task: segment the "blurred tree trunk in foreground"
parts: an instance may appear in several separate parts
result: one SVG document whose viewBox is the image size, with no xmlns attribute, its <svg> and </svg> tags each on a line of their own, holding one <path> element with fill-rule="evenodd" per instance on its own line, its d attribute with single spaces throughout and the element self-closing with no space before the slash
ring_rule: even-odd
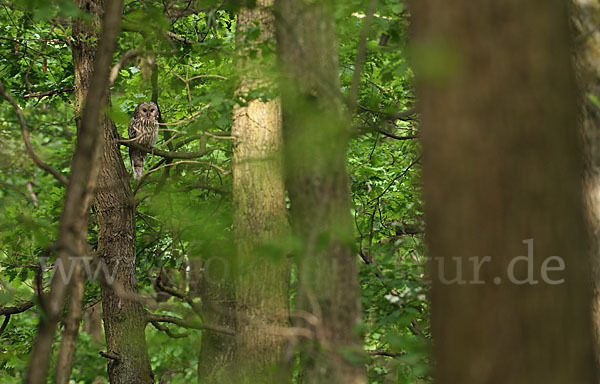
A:
<svg viewBox="0 0 600 384">
<path fill-rule="evenodd" d="M 600 94 L 600 35 L 598 31 L 598 24 L 600 20 L 600 1 L 591 1 L 575 0 L 572 17 L 575 31 L 576 55 L 576 66 L 579 85 L 581 89 L 581 124 L 585 144 L 586 162 L 585 182 L 586 210 L 591 236 L 591 247 L 594 295 L 593 308 L 593 315 L 596 365 L 597 369 L 600 368 L 600 228 L 600 102 L 598 98 Z"/>
<path fill-rule="evenodd" d="M 101 282 L 103 317 L 107 348 L 108 373 L 111 384 L 149 383 L 153 382 L 150 364 L 146 348 L 145 333 L 146 319 L 141 303 L 135 299 L 122 297 L 128 295 L 137 296 L 137 281 L 135 273 L 136 241 L 135 214 L 135 202 L 120 152 L 116 127 L 110 118 L 104 114 L 102 121 L 104 140 L 102 162 L 98 178 L 96 194 L 93 208 L 98 226 L 98 254 L 101 262 L 105 263 L 109 274 L 113 274 L 115 284 L 110 284 L 106 281 Z M 78 19 L 73 22 L 73 55 L 75 78 L 75 105 L 78 114 L 89 89 L 89 81 L 97 49 L 94 43 L 97 33 L 94 23 L 90 24 Z M 89 12 L 95 21 L 104 11 L 102 0 L 76 0 L 80 9 Z"/>
<path fill-rule="evenodd" d="M 71 174 L 68 183 L 59 228 L 58 240 L 56 244 L 56 267 L 68 271 L 73 267 L 73 274 L 67 278 L 55 275 L 51 282 L 49 295 L 45 296 L 39 291 L 39 300 L 44 312 L 42 316 L 29 363 L 26 382 L 32 384 L 47 382 L 49 364 L 52 359 L 52 349 L 56 328 L 63 309 L 66 295 L 70 292 L 70 302 L 56 370 L 55 383 L 67 382 L 71 372 L 73 356 L 79 329 L 81 314 L 81 302 L 84 292 L 82 263 L 76 259 L 88 254 L 87 233 L 89 209 L 99 172 L 99 157 L 104 143 L 100 121 L 106 119 L 103 112 L 108 89 L 109 69 L 117 43 L 123 5 L 123 0 L 107 0 L 105 12 L 97 12 L 95 22 L 87 26 L 88 31 L 93 31 L 94 43 L 98 54 L 88 59 L 85 66 L 86 75 L 85 85 L 90 88 L 90 92 L 79 92 L 76 102 L 77 144 L 71 164 Z M 16 108 L 21 126 L 26 126 L 22 111 L 0 83 L 0 93 Z M 73 46 L 77 44 L 79 36 L 74 33 Z M 83 25 L 83 21 L 77 20 L 74 25 Z M 91 4 L 85 4 L 89 11 Z"/>
<path fill-rule="evenodd" d="M 414 2 L 413 13 L 417 39 L 415 48 L 422 106 L 424 161 L 424 189 L 429 253 L 431 257 L 433 358 L 435 362 L 434 375 L 438 383 L 594 383 L 589 260 L 582 199 L 583 160 L 577 123 L 577 96 L 571 60 L 570 39 L 566 2 L 556 0 L 481 2 L 424 0 Z"/>
<path fill-rule="evenodd" d="M 236 309 L 237 317 L 236 356 L 238 376 L 248 383 L 284 383 L 276 366 L 279 362 L 286 340 L 282 333 L 289 325 L 289 263 L 283 248 L 277 247 L 276 242 L 281 241 L 289 234 L 285 196 L 285 186 L 282 166 L 283 156 L 282 151 L 281 108 L 279 98 L 264 101 L 260 99 L 249 100 L 248 105 L 235 107 L 232 134 L 235 138 L 232 165 L 233 177 L 234 224 L 237 250 L 235 272 Z M 237 18 L 237 40 L 241 49 L 238 67 L 241 72 L 241 81 L 237 95 L 248 100 L 250 92 L 273 87 L 272 75 L 267 72 L 273 68 L 274 56 L 266 47 L 274 44 L 274 24 L 272 11 L 264 8 L 273 6 L 273 0 L 259 0 L 253 9 L 241 8 Z M 261 28 L 259 37 L 253 41 L 247 31 L 257 27 Z M 251 49 L 257 52 L 255 56 L 250 54 Z"/>
<path fill-rule="evenodd" d="M 362 345 L 357 329 L 361 317 L 356 253 L 353 247 L 354 243 L 346 162 L 346 150 L 350 134 L 350 122 L 343 109 L 338 72 L 337 45 L 332 3 L 294 0 L 277 0 L 276 5 L 277 15 L 277 43 L 283 71 L 282 86 L 283 122 L 287 185 L 291 204 L 292 227 L 304 245 L 298 258 L 299 278 L 299 291 L 296 300 L 296 313 L 312 340 L 304 345 L 302 360 L 303 380 L 307 383 L 337 383 L 350 384 L 366 382 Z"/>
<path fill-rule="evenodd" d="M 226 273 L 229 269 L 224 264 L 228 259 L 222 259 L 223 261 L 212 262 L 210 258 L 205 259 L 195 258 L 190 261 L 190 293 L 193 299 L 200 298 L 202 305 L 202 319 L 205 323 L 219 326 L 234 330 L 236 326 L 234 291 L 230 276 Z M 230 378 L 228 374 L 234 357 L 235 345 L 233 336 L 208 329 L 202 331 L 202 335 L 197 372 L 199 383 L 207 384 L 228 383 Z"/>
</svg>

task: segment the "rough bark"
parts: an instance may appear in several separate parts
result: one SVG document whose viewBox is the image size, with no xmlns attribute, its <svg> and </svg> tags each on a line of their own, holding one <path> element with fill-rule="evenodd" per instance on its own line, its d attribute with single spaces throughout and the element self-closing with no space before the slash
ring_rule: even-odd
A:
<svg viewBox="0 0 600 384">
<path fill-rule="evenodd" d="M 300 285 L 296 305 L 306 322 L 304 324 L 313 334 L 312 342 L 307 343 L 304 355 L 304 378 L 307 383 L 366 383 L 361 340 L 354 329 L 360 320 L 359 288 L 356 256 L 353 247 L 353 234 L 345 150 L 350 136 L 349 120 L 343 111 L 338 74 L 337 45 L 331 5 L 326 2 L 280 0 L 276 3 L 277 13 L 277 43 L 283 71 L 282 95 L 284 140 L 286 163 L 286 182 L 291 203 L 292 227 L 302 242 L 303 248 L 298 260 Z"/>
<path fill-rule="evenodd" d="M 98 226 L 98 250 L 99 262 L 104 263 L 109 273 L 113 275 L 114 281 L 111 285 L 109 279 L 101 279 L 101 290 L 104 325 L 108 355 L 115 357 L 107 359 L 109 380 L 113 384 L 128 383 L 152 383 L 153 379 L 146 347 L 145 332 L 146 321 L 142 305 L 134 298 L 137 294 L 137 281 L 135 273 L 136 238 L 135 217 L 135 204 L 127 173 L 121 157 L 118 141 L 118 134 L 114 124 L 105 114 L 101 122 L 104 142 L 95 198 L 93 206 Z M 93 42 L 97 34 L 94 24 L 89 25 L 79 19 L 73 23 L 73 52 L 75 76 L 75 104 L 77 113 L 86 95 L 94 89 L 90 83 L 91 68 L 99 55 Z M 101 0 L 77 0 L 78 6 L 91 14 L 93 19 L 102 14 L 109 3 Z M 110 63 L 105 65 L 108 71 Z"/>
<path fill-rule="evenodd" d="M 286 340 L 282 335 L 289 324 L 288 294 L 289 290 L 289 264 L 284 250 L 272 246 L 269 254 L 264 243 L 276 244 L 288 235 L 288 227 L 284 179 L 282 169 L 282 140 L 280 102 L 278 98 L 267 101 L 257 99 L 249 101 L 248 105 L 235 107 L 232 134 L 235 138 L 233 153 L 233 185 L 234 227 L 237 252 L 235 289 L 236 293 L 237 330 L 235 350 L 238 374 L 243 382 L 253 383 L 282 382 L 283 372 L 274 367 L 279 361 Z M 243 46 L 242 51 L 260 48 L 259 44 L 269 44 L 274 42 L 274 19 L 272 13 L 263 8 L 273 6 L 273 0 L 258 0 L 254 9 L 243 8 L 237 17 L 238 40 Z M 266 66 L 273 63 L 274 57 L 265 55 L 260 51 L 255 60 L 246 59 L 237 64 L 243 76 L 237 93 L 242 97 L 260 87 L 270 86 Z M 257 25 L 261 29 L 259 39 L 252 41 L 244 41 L 245 31 Z"/>
<path fill-rule="evenodd" d="M 600 3 L 580 0 L 575 0 L 572 12 L 572 16 L 575 33 L 576 49 L 576 65 L 578 81 L 581 91 L 580 122 L 585 144 L 586 162 L 585 183 L 584 187 L 586 211 L 591 239 L 591 247 L 590 252 L 592 256 L 591 267 L 593 274 L 592 279 L 594 289 L 593 312 L 596 368 L 600 370 L 600 294 L 599 290 L 600 282 L 600 106 L 596 105 L 587 95 L 593 95 L 597 97 L 600 95 L 600 36 L 597 31 L 600 14 Z"/>
<path fill-rule="evenodd" d="M 103 333 L 102 324 L 101 303 L 99 302 L 88 307 L 84 310 L 83 319 L 83 328 L 85 332 L 89 334 L 92 339 L 96 342 L 100 343 L 104 341 L 104 337 Z"/>
<path fill-rule="evenodd" d="M 98 45 L 98 52 L 95 62 L 89 62 L 89 81 L 92 90 L 89 95 L 91 102 L 84 102 L 85 98 L 80 99 L 80 119 L 78 123 L 78 140 L 72 163 L 71 174 L 59 227 L 57 260 L 68 272 L 74 262 L 73 256 L 78 257 L 86 254 L 87 221 L 89 208 L 98 171 L 98 157 L 103 142 L 100 118 L 108 82 L 109 70 L 119 31 L 123 2 L 118 0 L 107 0 L 102 31 Z M 47 298 L 41 298 L 45 314 L 42 318 L 29 366 L 26 383 L 45 383 L 47 375 L 52 344 L 60 312 L 63 307 L 67 289 L 71 282 L 55 277 L 51 283 L 51 289 Z"/>
<path fill-rule="evenodd" d="M 582 190 L 583 161 L 577 126 L 577 98 L 570 53 L 570 36 L 565 2 L 558 0 L 483 2 L 427 0 L 414 2 L 413 14 L 416 33 L 417 75 L 419 79 L 424 156 L 424 194 L 428 247 L 430 258 L 434 379 L 441 383 L 559 383 L 594 382 L 588 242 L 584 221 Z M 556 269 L 543 276 L 544 263 Z M 465 283 L 454 282 L 459 270 Z"/>
</svg>

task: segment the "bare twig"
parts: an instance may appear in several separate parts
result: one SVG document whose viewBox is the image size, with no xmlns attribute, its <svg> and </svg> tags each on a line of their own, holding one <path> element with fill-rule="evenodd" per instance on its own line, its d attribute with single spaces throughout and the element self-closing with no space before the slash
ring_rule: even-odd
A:
<svg viewBox="0 0 600 384">
<path fill-rule="evenodd" d="M 165 126 L 179 125 L 187 123 L 191 121 L 196 117 L 200 115 L 202 111 L 212 106 L 208 104 L 200 108 L 200 110 L 194 113 L 187 118 L 182 120 L 177 121 L 168 123 L 160 123 L 160 125 Z"/>
<path fill-rule="evenodd" d="M 394 185 L 397 180 L 405 176 L 412 167 L 420 161 L 421 157 L 420 155 L 416 160 L 415 160 L 399 175 L 394 178 L 378 196 L 372 199 L 367 203 L 371 204 L 370 203 L 379 199 L 384 196 L 386 192 L 390 189 L 392 185 Z"/>
</svg>

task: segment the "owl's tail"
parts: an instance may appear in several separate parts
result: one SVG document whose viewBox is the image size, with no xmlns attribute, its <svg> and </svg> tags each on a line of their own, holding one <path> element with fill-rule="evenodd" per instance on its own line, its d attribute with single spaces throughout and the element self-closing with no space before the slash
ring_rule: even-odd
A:
<svg viewBox="0 0 600 384">
<path fill-rule="evenodd" d="M 144 172 L 143 170 L 144 166 L 144 162 L 146 154 L 140 151 L 134 150 L 130 150 L 130 156 L 133 173 L 134 179 L 139 180 L 142 176 Z"/>
</svg>

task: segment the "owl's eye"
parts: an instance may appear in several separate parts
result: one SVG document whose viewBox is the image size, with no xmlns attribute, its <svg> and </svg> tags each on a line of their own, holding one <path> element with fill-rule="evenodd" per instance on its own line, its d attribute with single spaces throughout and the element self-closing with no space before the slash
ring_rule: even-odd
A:
<svg viewBox="0 0 600 384">
<path fill-rule="evenodd" d="M 147 112 L 147 109 L 142 109 L 143 112 Z"/>
</svg>

